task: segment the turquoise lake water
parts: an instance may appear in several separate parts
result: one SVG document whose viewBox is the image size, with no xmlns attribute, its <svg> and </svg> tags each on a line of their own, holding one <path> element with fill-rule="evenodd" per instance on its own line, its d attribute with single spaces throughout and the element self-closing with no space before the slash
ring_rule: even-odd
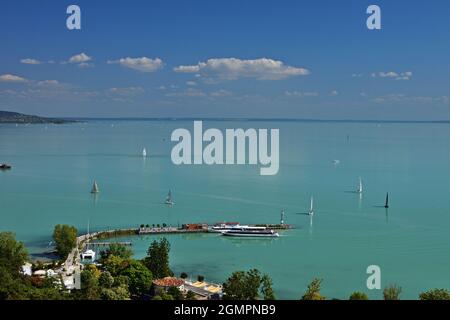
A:
<svg viewBox="0 0 450 320">
<path fill-rule="evenodd" d="M 55 224 L 72 224 L 85 232 L 88 220 L 93 230 L 117 227 L 133 227 L 143 224 L 166 223 L 172 225 L 197 222 L 238 221 L 242 223 L 278 223 L 281 209 L 286 210 L 285 221 L 296 227 L 276 239 L 229 239 L 216 234 L 180 235 L 167 236 L 171 244 L 171 266 L 176 273 L 184 271 L 194 277 L 199 274 L 214 282 L 223 282 L 233 271 L 257 268 L 272 277 L 278 298 L 298 299 L 312 278 L 323 277 L 323 294 L 329 298 L 346 298 L 354 290 L 366 291 L 372 299 L 382 298 L 382 291 L 366 289 L 366 267 L 373 264 L 381 266 L 383 286 L 394 283 L 403 287 L 402 298 L 416 298 L 421 291 L 436 287 L 450 287 L 450 125 L 434 123 L 380 123 L 204 121 L 204 128 L 280 128 L 280 171 L 276 176 L 259 176 L 259 166 L 174 166 L 170 158 L 171 147 L 170 134 L 176 128 L 193 128 L 193 121 L 89 121 L 85 123 L 58 125 L 0 125 L 0 161 L 12 164 L 13 170 L 0 173 L 0 231 L 14 231 L 18 239 L 24 241 L 32 254 L 46 251 Z M 144 256 L 153 236 L 131 237 L 136 257 Z M 306 214 L 311 194 L 315 199 L 316 213 L 312 221 Z M 171 209 L 162 203 L 169 189 L 173 192 L 175 204 Z M 89 193 L 94 179 L 98 181 L 101 192 L 96 199 Z M 362 197 L 354 193 L 361 175 L 365 190 Z M 390 210 L 382 208 L 387 191 L 390 195 Z M 145 146 L 149 155 L 148 159 L 142 159 L 141 152 Z M 338 165 L 332 164 L 335 159 L 341 160 Z"/>
</svg>

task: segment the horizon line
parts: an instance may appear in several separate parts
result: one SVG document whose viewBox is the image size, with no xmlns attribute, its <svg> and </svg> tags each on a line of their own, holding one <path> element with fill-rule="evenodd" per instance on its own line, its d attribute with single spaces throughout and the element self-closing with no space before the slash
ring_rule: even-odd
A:
<svg viewBox="0 0 450 320">
<path fill-rule="evenodd" d="M 388 119 L 331 119 L 309 118 L 264 118 L 242 117 L 243 118 L 235 117 L 55 117 L 55 119 L 78 120 L 97 120 L 103 121 L 107 120 L 112 121 L 247 121 L 251 122 L 253 121 L 276 122 L 278 121 L 283 122 L 327 122 L 356 123 L 450 123 L 450 120 L 410 120 Z"/>
</svg>

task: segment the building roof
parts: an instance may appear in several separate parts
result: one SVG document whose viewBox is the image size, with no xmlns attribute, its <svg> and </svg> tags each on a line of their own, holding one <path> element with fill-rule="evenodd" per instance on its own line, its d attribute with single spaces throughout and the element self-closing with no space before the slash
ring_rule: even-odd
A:
<svg viewBox="0 0 450 320">
<path fill-rule="evenodd" d="M 166 287 L 178 287 L 184 284 L 185 280 L 174 277 L 165 277 L 165 278 L 153 280 L 153 284 L 157 285 L 155 286 Z"/>
</svg>

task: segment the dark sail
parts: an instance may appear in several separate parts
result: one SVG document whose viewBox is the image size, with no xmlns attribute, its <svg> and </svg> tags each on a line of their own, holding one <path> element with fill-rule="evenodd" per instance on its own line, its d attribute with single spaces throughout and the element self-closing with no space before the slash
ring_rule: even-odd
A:
<svg viewBox="0 0 450 320">
<path fill-rule="evenodd" d="M 383 207 L 388 208 L 389 208 L 389 194 L 387 193 L 386 197 L 385 206 Z"/>
</svg>

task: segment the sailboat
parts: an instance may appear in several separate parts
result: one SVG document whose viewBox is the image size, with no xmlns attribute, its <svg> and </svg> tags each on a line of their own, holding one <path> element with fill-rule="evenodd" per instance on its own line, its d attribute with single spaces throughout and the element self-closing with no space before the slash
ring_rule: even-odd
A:
<svg viewBox="0 0 450 320">
<path fill-rule="evenodd" d="M 314 210 L 313 206 L 314 202 L 313 196 L 312 198 L 311 196 L 310 207 L 308 214 L 311 216 L 314 214 Z"/>
<path fill-rule="evenodd" d="M 142 152 L 142 155 L 144 158 L 147 157 L 147 152 L 145 147 Z"/>
<path fill-rule="evenodd" d="M 95 259 L 96 253 L 91 249 L 89 249 L 90 233 L 90 222 L 88 219 L 87 230 L 86 238 L 87 240 L 87 244 L 85 249 L 84 252 L 81 253 L 81 259 L 87 261 L 91 261 L 92 263 Z"/>
<path fill-rule="evenodd" d="M 360 176 L 359 179 L 359 185 L 357 189 L 357 193 L 361 194 L 363 193 L 363 189 L 362 180 Z"/>
<path fill-rule="evenodd" d="M 389 208 L 389 192 L 388 194 L 387 192 L 386 197 L 384 208 L 387 208 L 385 209 Z"/>
<path fill-rule="evenodd" d="M 91 192 L 92 194 L 96 194 L 99 193 L 99 189 L 96 181 L 94 180 L 93 186 Z"/>
<path fill-rule="evenodd" d="M 165 204 L 169 205 L 173 205 L 174 203 L 172 198 L 172 194 L 170 189 L 169 191 L 165 202 Z"/>
</svg>

